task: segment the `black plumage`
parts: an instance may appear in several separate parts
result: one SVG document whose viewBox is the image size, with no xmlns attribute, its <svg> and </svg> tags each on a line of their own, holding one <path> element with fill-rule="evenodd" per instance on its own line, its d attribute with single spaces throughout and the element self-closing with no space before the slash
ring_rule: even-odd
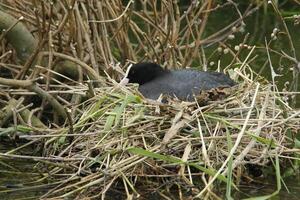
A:
<svg viewBox="0 0 300 200">
<path fill-rule="evenodd" d="M 129 71 L 127 78 L 128 78 L 130 83 L 139 83 L 139 91 L 147 98 L 156 100 L 161 94 L 176 97 L 181 100 L 189 101 L 193 101 L 194 97 L 192 96 L 199 94 L 202 90 L 206 91 L 214 88 L 223 87 L 230 87 L 237 84 L 226 75 L 222 73 L 216 72 L 209 72 L 199 71 L 191 69 L 171 70 L 163 69 L 160 65 L 153 63 L 139 63 L 134 65 L 133 65 Z"/>
</svg>

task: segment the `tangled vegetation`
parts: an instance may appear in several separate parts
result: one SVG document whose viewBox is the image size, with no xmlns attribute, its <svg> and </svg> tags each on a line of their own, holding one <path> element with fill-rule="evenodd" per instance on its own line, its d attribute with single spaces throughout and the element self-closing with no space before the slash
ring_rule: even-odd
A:
<svg viewBox="0 0 300 200">
<path fill-rule="evenodd" d="M 17 142 L 17 147 L 7 148 L 0 153 L 0 166 L 9 169 L 5 173 L 17 173 L 16 167 L 10 164 L 9 160 L 33 161 L 34 167 L 30 173 L 30 181 L 23 184 L 21 188 L 9 187 L 0 190 L 0 194 L 32 189 L 41 190 L 34 195 L 43 199 L 68 198 L 76 199 L 89 198 L 111 198 L 114 194 L 129 199 L 157 195 L 163 198 L 200 198 L 211 199 L 230 198 L 244 179 L 251 180 L 254 176 L 246 170 L 251 166 L 256 166 L 258 171 L 267 166 L 274 168 L 278 188 L 270 196 L 277 194 L 282 189 L 281 177 L 289 175 L 287 169 L 293 169 L 292 175 L 298 170 L 299 154 L 300 110 L 295 108 L 298 86 L 299 63 L 293 42 L 284 18 L 274 1 L 253 4 L 243 9 L 231 0 L 219 5 L 212 1 L 193 1 L 185 6 L 173 1 L 120 1 L 87 1 L 71 0 L 67 1 L 3 0 L 0 4 L 1 55 L 0 60 L 0 142 L 2 146 Z M 129 63 L 148 60 L 179 68 L 186 66 L 202 66 L 203 71 L 215 64 L 239 84 L 229 92 L 227 97 L 203 105 L 198 102 L 183 102 L 170 99 L 167 104 L 145 99 L 139 94 L 136 85 L 125 87 L 118 84 Z M 282 30 L 275 29 L 262 47 L 248 44 L 248 34 L 244 32 L 246 25 L 245 20 L 263 6 L 269 7 L 282 22 Z M 293 80 L 286 90 L 279 90 L 275 82 L 276 75 L 270 58 L 273 53 L 293 66 Z M 209 35 L 207 31 L 210 14 L 226 8 L 235 9 L 237 18 Z M 256 51 L 265 51 L 265 63 L 272 71 L 271 82 L 254 71 L 251 66 L 257 58 Z M 273 44 L 281 36 L 289 41 L 290 51 L 278 51 Z M 229 43 L 238 34 L 244 39 L 236 46 Z M 223 67 L 222 57 L 230 54 L 231 61 Z M 204 53 L 207 46 L 216 46 L 210 54 Z M 226 188 L 225 194 L 220 193 L 219 186 Z M 27 147 L 34 148 L 33 152 L 25 151 Z M 292 18 L 296 24 L 300 16 Z M 217 62 L 212 61 L 217 57 Z"/>
</svg>

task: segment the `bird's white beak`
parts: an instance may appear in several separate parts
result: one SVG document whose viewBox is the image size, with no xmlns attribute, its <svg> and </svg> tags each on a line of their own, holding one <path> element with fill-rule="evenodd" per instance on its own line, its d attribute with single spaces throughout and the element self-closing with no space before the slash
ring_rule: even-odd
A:
<svg viewBox="0 0 300 200">
<path fill-rule="evenodd" d="M 129 79 L 125 76 L 119 83 L 120 85 L 124 86 L 128 84 L 129 83 Z"/>
<path fill-rule="evenodd" d="M 128 84 L 129 83 L 129 79 L 127 77 L 129 73 L 130 69 L 132 66 L 132 64 L 130 64 L 129 67 L 128 67 L 123 79 L 118 83 L 123 86 L 124 86 Z"/>
</svg>

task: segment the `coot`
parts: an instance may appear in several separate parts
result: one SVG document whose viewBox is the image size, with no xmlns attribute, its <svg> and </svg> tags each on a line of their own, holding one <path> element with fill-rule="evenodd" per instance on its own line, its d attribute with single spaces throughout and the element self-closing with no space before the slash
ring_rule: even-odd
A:
<svg viewBox="0 0 300 200">
<path fill-rule="evenodd" d="M 194 70 L 190 69 L 174 70 L 169 70 L 163 69 L 160 65 L 153 63 L 147 62 L 142 63 L 133 64 L 129 71 L 127 76 L 129 83 L 139 83 L 139 90 L 143 95 L 144 97 L 155 100 L 158 99 L 161 94 L 176 97 L 181 100 L 188 101 L 194 101 L 194 95 L 200 94 L 201 90 L 202 91 L 210 90 L 214 88 L 224 88 L 233 86 L 237 84 L 226 75 L 222 73 L 216 72 L 207 72 Z"/>
</svg>

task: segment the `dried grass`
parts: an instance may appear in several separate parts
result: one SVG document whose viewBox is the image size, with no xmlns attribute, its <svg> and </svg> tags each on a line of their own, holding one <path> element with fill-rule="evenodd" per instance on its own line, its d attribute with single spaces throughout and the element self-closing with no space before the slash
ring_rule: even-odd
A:
<svg viewBox="0 0 300 200">
<path fill-rule="evenodd" d="M 219 198 L 214 192 L 217 185 L 216 180 L 226 183 L 233 172 L 234 179 L 226 184 L 235 187 L 243 177 L 249 178 L 246 172 L 241 173 L 247 164 L 263 166 L 270 165 L 272 158 L 279 157 L 282 164 L 287 160 L 298 160 L 299 149 L 294 148 L 293 135 L 298 133 L 300 125 L 300 111 L 291 107 L 286 97 L 297 94 L 297 92 L 278 92 L 274 83 L 270 83 L 252 71 L 251 63 L 255 46 L 251 47 L 246 59 L 240 60 L 238 52 L 230 51 L 233 56 L 232 63 L 225 68 L 239 84 L 226 99 L 210 102 L 203 107 L 198 104 L 171 100 L 166 104 L 145 100 L 139 95 L 136 86 L 123 87 L 113 81 L 121 76 L 129 60 L 154 60 L 167 66 L 181 67 L 200 62 L 206 70 L 207 60 L 202 45 L 211 45 L 219 41 L 221 46 L 226 46 L 225 39 L 234 32 L 234 28 L 243 28 L 243 19 L 258 8 L 249 7 L 238 19 L 212 35 L 204 37 L 203 31 L 207 26 L 207 18 L 210 13 L 227 6 L 237 7 L 234 3 L 227 3 L 217 8 L 212 1 L 206 1 L 201 5 L 193 1 L 185 13 L 180 11 L 178 4 L 170 1 L 139 1 L 133 7 L 130 0 L 126 6 L 120 1 L 57 1 L 52 5 L 36 1 L 11 1 L 0 4 L 16 17 L 24 15 L 24 23 L 33 30 L 45 52 L 36 54 L 38 66 L 34 67 L 27 61 L 22 68 L 15 66 L 16 54 L 9 54 L 0 58 L 10 72 L 9 78 L 26 77 L 30 81 L 42 75 L 46 81 L 36 84 L 55 97 L 62 106 L 66 108 L 67 122 L 62 125 L 56 112 L 45 113 L 47 103 L 43 101 L 40 107 L 34 109 L 27 101 L 35 91 L 28 92 L 28 89 L 13 89 L 1 85 L 1 105 L 6 106 L 13 97 L 20 96 L 26 98 L 17 101 L 12 112 L 12 123 L 1 129 L 1 135 L 15 133 L 20 138 L 30 141 L 19 148 L 0 154 L 1 159 L 15 158 L 38 161 L 37 167 L 45 174 L 34 184 L 42 186 L 45 179 L 51 182 L 45 185 L 51 188 L 41 198 L 67 197 L 80 199 L 86 197 L 104 198 L 108 191 L 110 196 L 121 185 L 129 199 L 140 194 L 157 192 L 161 197 L 166 198 L 169 190 L 178 192 L 178 196 L 182 198 L 190 192 L 189 197 Z M 55 67 L 62 59 L 74 62 L 79 69 L 76 81 L 61 75 L 68 84 L 52 76 Z M 22 154 L 22 149 L 33 144 L 43 150 L 40 156 Z M 32 126 L 33 115 L 39 118 L 49 117 L 50 122 L 47 126 L 37 127 Z M 30 116 L 25 120 L 21 114 L 26 109 L 30 109 Z M 83 81 L 86 74 L 94 81 Z M 100 86 L 94 88 L 91 82 L 98 82 Z M 2 45 L 2 53 L 10 47 Z M 106 79 L 97 76 L 106 72 Z M 42 56 L 47 57 L 47 62 L 43 61 Z M 69 9 L 73 4 L 75 9 Z"/>
</svg>

